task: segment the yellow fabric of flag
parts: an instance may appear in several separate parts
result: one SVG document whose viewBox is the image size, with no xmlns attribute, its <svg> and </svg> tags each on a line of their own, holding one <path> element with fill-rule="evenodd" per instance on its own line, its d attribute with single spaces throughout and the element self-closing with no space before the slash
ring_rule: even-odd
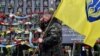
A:
<svg viewBox="0 0 100 56">
<path fill-rule="evenodd" d="M 86 1 L 84 0 L 61 0 L 61 2 L 58 7 L 54 14 L 54 18 L 55 17 L 62 21 L 62 22 L 70 27 L 81 34 L 85 35 L 84 43 L 89 45 L 93 47 L 95 43 L 98 38 L 99 36 L 100 38 L 100 27 L 99 23 L 100 25 L 100 20 L 93 22 L 92 23 L 87 20 L 86 9 Z"/>
</svg>

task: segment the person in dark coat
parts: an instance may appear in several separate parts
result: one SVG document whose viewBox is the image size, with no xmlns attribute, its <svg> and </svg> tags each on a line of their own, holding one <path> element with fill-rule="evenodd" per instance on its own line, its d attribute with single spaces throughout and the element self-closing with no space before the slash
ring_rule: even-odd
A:
<svg viewBox="0 0 100 56">
<path fill-rule="evenodd" d="M 39 56 L 63 56 L 62 53 L 63 55 L 62 51 L 62 47 L 61 44 L 62 40 L 61 31 L 61 22 L 59 21 L 55 18 L 53 18 L 53 21 L 51 18 L 51 14 L 44 14 L 40 20 L 41 22 L 41 28 L 44 32 L 46 28 L 47 28 L 50 21 L 50 20 L 52 20 L 50 24 L 50 25 L 48 29 L 44 35 L 44 37 L 43 38 L 39 38 L 40 48 L 40 52 Z"/>
</svg>

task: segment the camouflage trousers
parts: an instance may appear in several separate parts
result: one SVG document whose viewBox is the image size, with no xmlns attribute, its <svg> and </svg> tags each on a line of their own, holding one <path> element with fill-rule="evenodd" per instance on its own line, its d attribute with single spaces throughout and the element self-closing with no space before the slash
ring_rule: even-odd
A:
<svg viewBox="0 0 100 56">
<path fill-rule="evenodd" d="M 61 46 L 56 46 L 46 51 L 42 50 L 40 50 L 40 52 L 39 56 L 64 56 L 62 50 Z"/>
</svg>

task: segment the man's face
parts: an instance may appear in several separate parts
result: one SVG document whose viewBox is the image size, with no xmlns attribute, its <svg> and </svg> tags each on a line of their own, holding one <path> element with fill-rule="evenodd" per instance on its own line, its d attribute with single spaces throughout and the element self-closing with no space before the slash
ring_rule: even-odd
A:
<svg viewBox="0 0 100 56">
<path fill-rule="evenodd" d="M 43 22 L 47 22 L 51 19 L 51 15 L 49 14 L 45 14 L 41 17 L 40 21 Z"/>
</svg>

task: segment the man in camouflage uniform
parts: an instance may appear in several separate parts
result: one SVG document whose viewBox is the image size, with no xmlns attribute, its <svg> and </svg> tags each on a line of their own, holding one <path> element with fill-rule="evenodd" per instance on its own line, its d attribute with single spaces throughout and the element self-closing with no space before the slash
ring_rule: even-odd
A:
<svg viewBox="0 0 100 56">
<path fill-rule="evenodd" d="M 61 34 L 61 26 L 60 21 L 56 20 L 58 19 L 53 18 L 53 20 L 52 20 L 48 29 L 45 34 L 44 38 L 41 38 L 40 42 L 39 40 L 40 46 L 40 52 L 39 56 L 64 56 L 62 55 L 61 44 L 62 39 Z M 41 22 L 41 27 L 44 32 L 49 23 L 51 19 L 51 15 L 49 14 L 45 14 L 45 16 L 44 14 L 40 20 Z"/>
</svg>

